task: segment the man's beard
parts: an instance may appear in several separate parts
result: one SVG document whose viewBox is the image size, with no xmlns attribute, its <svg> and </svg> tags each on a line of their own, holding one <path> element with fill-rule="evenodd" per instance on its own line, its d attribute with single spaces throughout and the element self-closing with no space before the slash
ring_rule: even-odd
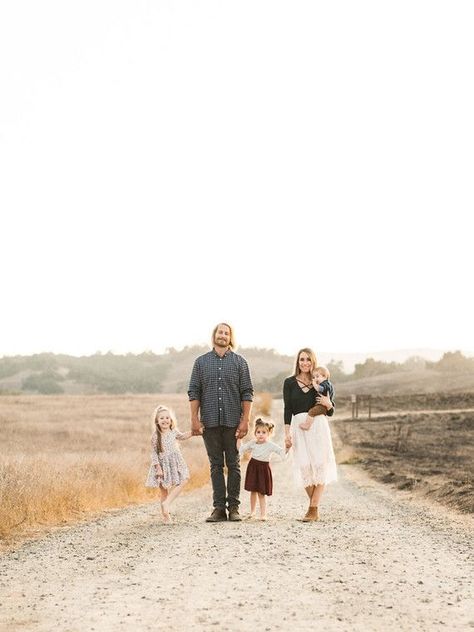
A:
<svg viewBox="0 0 474 632">
<path fill-rule="evenodd" d="M 216 337 L 214 341 L 215 345 L 221 347 L 228 347 L 228 343 L 229 344 L 227 340 L 221 339 L 217 337 Z"/>
</svg>

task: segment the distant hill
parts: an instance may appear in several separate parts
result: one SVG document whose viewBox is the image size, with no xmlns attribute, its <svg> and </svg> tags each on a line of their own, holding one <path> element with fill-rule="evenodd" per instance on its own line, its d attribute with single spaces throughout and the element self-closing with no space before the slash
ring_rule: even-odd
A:
<svg viewBox="0 0 474 632">
<path fill-rule="evenodd" d="M 418 357 L 428 361 L 435 362 L 442 357 L 446 350 L 419 348 L 417 349 L 408 349 L 390 350 L 375 352 L 334 353 L 322 351 L 318 353 L 318 361 L 326 365 L 332 360 L 336 362 L 342 362 L 345 373 L 353 373 L 356 364 L 363 362 L 369 357 L 381 362 L 392 362 L 403 363 L 409 358 Z M 474 353 L 468 353 L 464 352 L 464 354 L 469 356 L 474 355 Z"/>
<path fill-rule="evenodd" d="M 164 354 L 146 353 L 118 355 L 109 353 L 78 357 L 45 353 L 28 356 L 13 356 L 0 358 L 0 393 L 86 394 L 99 393 L 173 393 L 186 391 L 193 363 L 196 357 L 208 351 L 207 346 L 192 346 L 180 350 L 170 349 Z M 474 391 L 474 358 L 467 358 L 459 352 L 446 353 L 431 351 L 424 360 L 421 350 L 406 351 L 371 354 L 339 354 L 319 353 L 319 360 L 330 367 L 332 379 L 340 395 L 360 392 L 376 394 L 403 392 L 433 392 L 441 389 Z M 239 352 L 248 360 L 256 391 L 267 391 L 279 395 L 285 377 L 293 373 L 295 357 L 279 354 L 274 349 L 240 348 Z M 352 373 L 346 372 L 348 362 L 352 362 Z"/>
<path fill-rule="evenodd" d="M 338 397 L 354 394 L 369 395 L 394 395 L 422 393 L 437 393 L 450 394 L 474 392 L 474 371 L 454 373 L 441 372 L 433 369 L 426 369 L 403 372 L 397 372 L 351 380 L 335 384 Z"/>
<path fill-rule="evenodd" d="M 29 393 L 58 394 L 109 393 L 113 394 L 126 393 L 186 392 L 195 357 L 210 350 L 205 346 L 192 346 L 179 351 L 172 349 L 161 355 L 149 352 L 136 355 L 132 354 L 118 355 L 110 353 L 79 357 L 46 353 L 29 356 L 13 356 L 0 358 L 0 393 Z M 292 372 L 294 359 L 289 356 L 280 355 L 273 350 L 265 349 L 248 348 L 238 350 L 249 362 L 255 387 L 264 380 L 282 372 L 288 375 Z"/>
</svg>

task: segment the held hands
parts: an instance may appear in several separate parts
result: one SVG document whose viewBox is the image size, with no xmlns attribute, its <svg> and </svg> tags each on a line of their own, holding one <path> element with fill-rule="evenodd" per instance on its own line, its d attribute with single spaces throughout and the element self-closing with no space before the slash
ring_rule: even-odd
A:
<svg viewBox="0 0 474 632">
<path fill-rule="evenodd" d="M 199 436 L 203 434 L 203 426 L 199 419 L 196 417 L 197 418 L 192 418 L 191 423 L 191 436 Z"/>
<path fill-rule="evenodd" d="M 247 435 L 249 422 L 248 418 L 246 418 L 242 417 L 239 425 L 236 430 L 235 437 L 237 439 L 241 439 Z"/>
</svg>

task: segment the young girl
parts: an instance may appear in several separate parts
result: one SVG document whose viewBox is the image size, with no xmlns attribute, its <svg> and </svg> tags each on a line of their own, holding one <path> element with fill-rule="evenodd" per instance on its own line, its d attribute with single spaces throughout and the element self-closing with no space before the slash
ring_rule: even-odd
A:
<svg viewBox="0 0 474 632">
<path fill-rule="evenodd" d="M 152 445 L 151 464 L 145 487 L 160 488 L 161 500 L 161 508 L 164 522 L 170 524 L 171 520 L 169 510 L 171 504 L 183 489 L 185 483 L 189 478 L 189 471 L 176 440 L 184 440 L 191 437 L 191 431 L 182 433 L 176 427 L 176 421 L 170 410 L 164 406 L 158 406 L 153 413 L 154 430 L 151 441 Z"/>
<path fill-rule="evenodd" d="M 255 429 L 254 431 L 255 439 L 241 446 L 238 453 L 242 456 L 247 451 L 251 451 L 251 458 L 247 467 L 245 482 L 245 490 L 250 491 L 250 514 L 247 519 L 253 519 L 255 515 L 257 496 L 259 501 L 260 515 L 260 520 L 266 520 L 266 496 L 271 496 L 273 488 L 273 480 L 269 462 L 271 454 L 274 452 L 284 458 L 288 452 L 288 448 L 283 448 L 268 440 L 273 431 L 274 425 L 271 421 L 264 421 L 259 417 L 255 422 Z"/>
</svg>

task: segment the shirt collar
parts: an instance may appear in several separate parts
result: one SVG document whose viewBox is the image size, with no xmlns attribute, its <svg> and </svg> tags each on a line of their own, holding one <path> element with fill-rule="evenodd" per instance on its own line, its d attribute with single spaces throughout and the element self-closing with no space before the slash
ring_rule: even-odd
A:
<svg viewBox="0 0 474 632">
<path fill-rule="evenodd" d="M 225 357 L 231 353 L 231 349 L 229 347 L 223 356 L 221 356 L 216 352 L 214 346 L 212 350 L 213 354 L 219 358 Z"/>
</svg>

